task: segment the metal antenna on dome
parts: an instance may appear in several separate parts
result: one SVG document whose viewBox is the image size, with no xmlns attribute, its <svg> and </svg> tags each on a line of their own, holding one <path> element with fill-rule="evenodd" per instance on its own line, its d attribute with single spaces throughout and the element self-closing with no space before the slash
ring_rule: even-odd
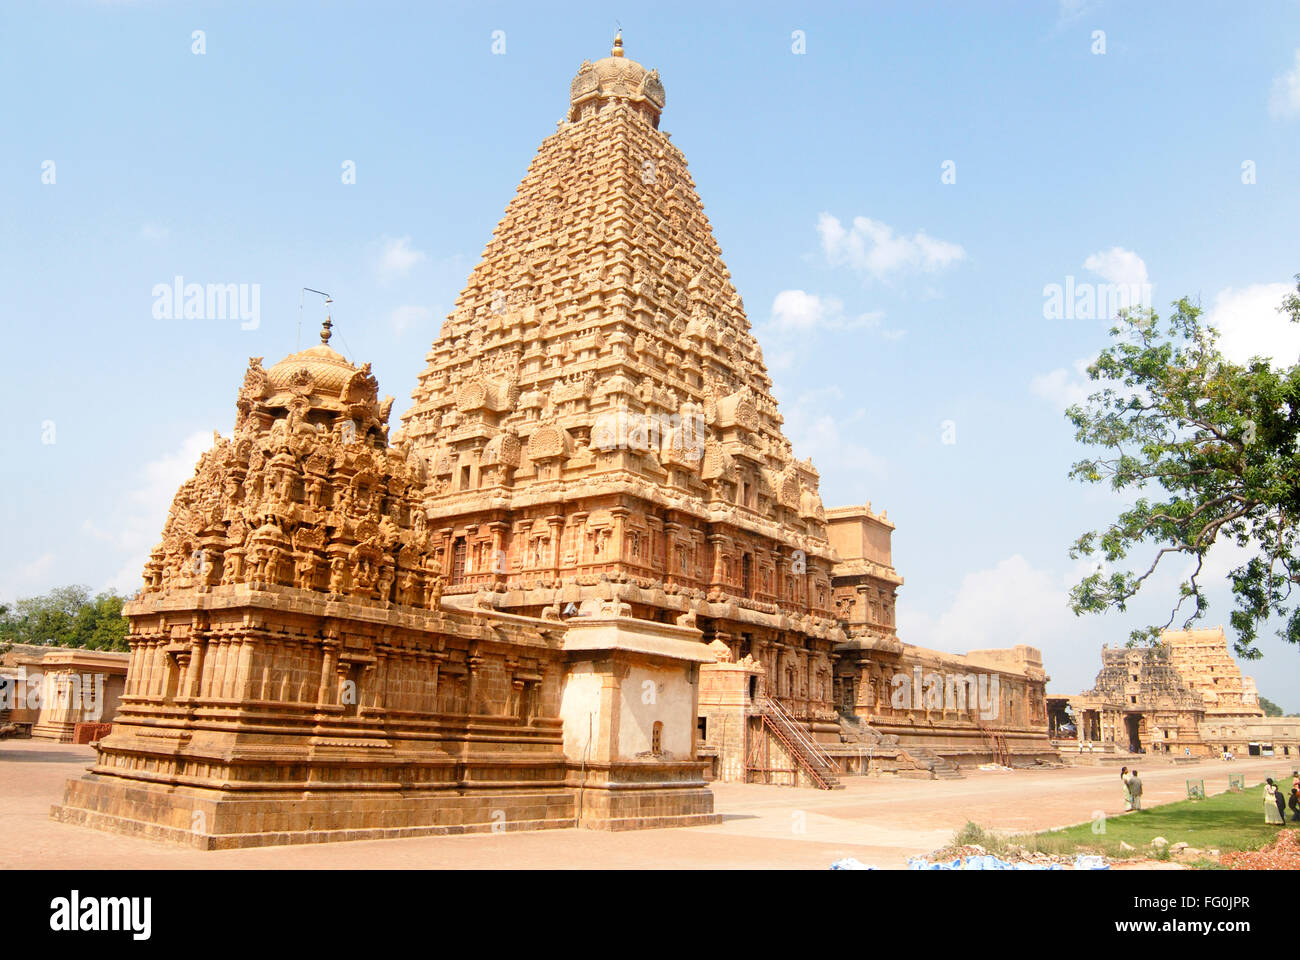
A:
<svg viewBox="0 0 1300 960">
<path fill-rule="evenodd" d="M 329 294 L 312 288 L 303 287 L 300 291 L 300 298 L 298 314 L 298 326 L 295 352 L 301 348 L 301 326 L 304 297 L 305 292 L 310 292 L 325 297 L 325 305 L 334 302 Z"/>
</svg>

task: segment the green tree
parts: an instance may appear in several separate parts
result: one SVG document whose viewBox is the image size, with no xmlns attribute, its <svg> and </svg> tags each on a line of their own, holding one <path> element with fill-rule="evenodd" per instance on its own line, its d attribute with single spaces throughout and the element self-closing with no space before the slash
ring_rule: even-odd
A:
<svg viewBox="0 0 1300 960">
<path fill-rule="evenodd" d="M 1177 302 L 1163 329 L 1154 309 L 1123 311 L 1111 331 L 1112 341 L 1087 371 L 1102 388 L 1067 412 L 1079 442 L 1105 452 L 1074 464 L 1070 475 L 1086 483 L 1104 483 L 1136 500 L 1105 528 L 1081 535 L 1070 554 L 1106 562 L 1071 588 L 1071 606 L 1076 614 L 1122 610 L 1170 555 L 1194 561 L 1192 572 L 1180 581 L 1168 622 L 1133 630 L 1131 642 L 1154 640 L 1191 601 L 1184 628 L 1204 614 L 1207 604 L 1200 576 L 1206 555 L 1215 542 L 1227 541 L 1249 550 L 1252 556 L 1229 574 L 1236 608 L 1231 615 L 1236 653 L 1247 660 L 1261 656 L 1255 645 L 1260 624 L 1270 616 L 1283 618 L 1282 638 L 1300 644 L 1300 610 L 1291 600 L 1292 587 L 1300 581 L 1297 528 L 1300 517 L 1300 364 L 1278 369 L 1258 357 L 1243 365 L 1228 362 L 1217 347 L 1218 332 L 1202 321 L 1200 308 L 1185 298 Z M 1300 277 L 1297 273 L 1297 293 L 1286 296 L 1279 311 L 1300 323 Z M 1131 553 L 1140 548 L 1154 552 L 1148 565 L 1126 569 Z"/>
<path fill-rule="evenodd" d="M 1263 696 L 1258 696 L 1259 706 L 1263 709 L 1265 715 L 1271 717 L 1280 717 L 1284 715 L 1283 709 Z"/>
<path fill-rule="evenodd" d="M 19 599 L 12 606 L 0 604 L 0 643 L 43 644 L 110 650 L 127 650 L 126 639 L 129 625 L 121 613 L 125 598 L 111 590 L 92 597 L 86 586 L 73 585 L 54 589 L 44 595 Z"/>
<path fill-rule="evenodd" d="M 121 614 L 126 599 L 112 591 L 98 594 L 93 602 L 94 618 L 85 646 L 90 649 L 125 651 L 129 649 L 126 639 L 129 629 L 129 621 Z"/>
</svg>

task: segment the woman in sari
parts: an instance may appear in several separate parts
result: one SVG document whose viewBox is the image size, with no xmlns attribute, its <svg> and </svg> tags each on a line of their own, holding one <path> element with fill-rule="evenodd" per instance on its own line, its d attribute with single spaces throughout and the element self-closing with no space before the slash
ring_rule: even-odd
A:
<svg viewBox="0 0 1300 960">
<path fill-rule="evenodd" d="M 1125 804 L 1125 810 L 1130 812 L 1133 808 L 1133 797 L 1130 785 L 1130 777 L 1127 766 L 1122 767 L 1120 776 L 1123 785 Z"/>
<path fill-rule="evenodd" d="M 1272 778 L 1267 778 L 1263 793 L 1265 820 L 1265 824 L 1284 824 L 1282 812 L 1285 809 L 1282 798 Z"/>
</svg>

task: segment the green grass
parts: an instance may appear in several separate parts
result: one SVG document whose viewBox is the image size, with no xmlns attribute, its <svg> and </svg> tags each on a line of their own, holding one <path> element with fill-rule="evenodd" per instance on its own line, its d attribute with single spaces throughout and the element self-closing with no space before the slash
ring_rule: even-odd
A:
<svg viewBox="0 0 1300 960">
<path fill-rule="evenodd" d="M 955 847 L 977 845 L 986 849 L 989 853 L 999 856 L 1005 856 L 1012 845 L 1007 836 L 987 830 L 973 821 L 968 821 L 964 827 L 955 834 L 950 846 Z"/>
<path fill-rule="evenodd" d="M 1056 830 L 1010 837 L 1008 843 L 1049 854 L 1101 853 L 1115 859 L 1152 856 L 1150 841 L 1161 835 L 1171 844 L 1182 842 L 1201 850 L 1217 849 L 1222 852 L 1257 850 L 1271 843 L 1281 829 L 1294 829 L 1300 825 L 1288 821 L 1284 827 L 1265 823 L 1261 784 L 1254 784 L 1241 793 L 1227 792 L 1213 795 L 1204 800 L 1185 800 L 1107 818 L 1095 828 L 1092 822 Z M 1134 850 L 1121 850 L 1120 842 L 1127 842 Z M 1157 859 L 1169 859 L 1167 853 Z"/>
</svg>

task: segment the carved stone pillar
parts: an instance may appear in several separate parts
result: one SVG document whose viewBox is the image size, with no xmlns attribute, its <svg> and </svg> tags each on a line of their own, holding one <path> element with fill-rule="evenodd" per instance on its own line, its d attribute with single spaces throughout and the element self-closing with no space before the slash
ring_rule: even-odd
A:
<svg viewBox="0 0 1300 960">
<path fill-rule="evenodd" d="M 337 703 L 338 683 L 336 679 L 336 675 L 339 665 L 338 655 L 341 644 L 336 638 L 327 638 L 323 643 L 323 654 L 317 700 L 318 706 L 331 706 Z"/>
<path fill-rule="evenodd" d="M 440 552 L 441 556 L 441 573 L 446 583 L 450 583 L 452 574 L 452 560 L 453 528 L 447 527 L 438 531 L 441 542 Z M 466 558 L 468 563 L 468 543 L 466 549 Z"/>
<path fill-rule="evenodd" d="M 259 640 L 251 636 L 246 636 L 241 639 L 239 647 L 237 666 L 233 695 L 242 700 L 246 700 L 250 697 L 253 681 L 253 659 Z"/>
<path fill-rule="evenodd" d="M 550 532 L 550 553 L 548 566 L 550 575 L 552 580 L 559 580 L 562 566 L 562 540 L 564 524 L 564 518 L 559 515 L 550 515 L 546 519 Z"/>
<path fill-rule="evenodd" d="M 139 644 L 134 652 L 135 657 L 134 670 L 134 694 L 141 697 L 147 697 L 149 688 L 149 680 L 153 663 L 152 654 L 153 641 L 145 640 Z"/>
<path fill-rule="evenodd" d="M 477 654 L 477 644 L 473 644 L 467 652 L 466 663 L 468 672 L 467 681 L 467 704 L 466 713 L 471 714 L 486 712 L 478 709 L 479 670 L 485 659 Z"/>
<path fill-rule="evenodd" d="M 712 589 L 725 590 L 727 586 L 724 581 L 724 552 L 730 540 L 722 535 L 716 534 L 708 537 L 708 541 L 713 549 L 713 559 L 710 587 Z"/>
<path fill-rule="evenodd" d="M 492 556 L 489 562 L 489 570 L 493 575 L 493 583 L 505 583 L 508 577 L 508 571 L 509 567 L 505 552 L 505 535 L 508 529 L 508 524 L 501 522 L 494 522 L 488 525 L 491 539 L 491 550 Z"/>
<path fill-rule="evenodd" d="M 390 658 L 393 648 L 388 643 L 378 643 L 375 647 L 376 658 L 373 688 L 368 709 L 377 712 L 384 712 L 386 704 L 385 692 L 388 683 Z M 436 698 L 436 677 L 431 684 Z"/>
<path fill-rule="evenodd" d="M 629 511 L 625 508 L 615 508 L 610 511 L 613 521 L 612 543 L 610 553 L 606 560 L 612 563 L 623 563 L 626 553 L 624 541 L 625 537 L 626 521 Z"/>
<path fill-rule="evenodd" d="M 181 697 L 188 700 L 197 699 L 200 695 L 203 667 L 208 635 L 206 630 L 195 629 L 191 634 L 190 641 L 190 650 L 187 659 L 185 678 L 181 691 Z"/>
</svg>

